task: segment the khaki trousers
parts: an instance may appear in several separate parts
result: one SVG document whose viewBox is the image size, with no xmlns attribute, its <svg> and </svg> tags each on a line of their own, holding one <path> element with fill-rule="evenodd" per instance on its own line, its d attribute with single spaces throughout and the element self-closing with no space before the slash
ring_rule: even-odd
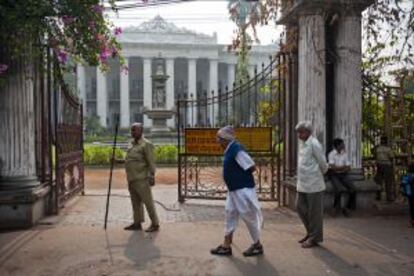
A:
<svg viewBox="0 0 414 276">
<path fill-rule="evenodd" d="M 128 183 L 128 187 L 131 199 L 133 210 L 133 214 L 134 224 L 139 224 L 144 222 L 144 213 L 143 206 L 144 204 L 153 225 L 159 225 L 159 222 L 155 207 L 151 189 L 147 180 L 135 180 Z"/>
<path fill-rule="evenodd" d="M 396 196 L 395 186 L 393 181 L 394 175 L 393 168 L 392 164 L 382 164 L 378 163 L 377 166 L 377 173 L 375 177 L 375 182 L 379 185 L 381 190 L 377 193 L 377 199 L 380 200 L 381 198 L 381 193 L 384 189 L 385 187 L 386 196 L 386 200 L 389 201 L 394 201 Z"/>
<path fill-rule="evenodd" d="M 318 243 L 323 241 L 323 192 L 307 193 L 297 192 L 296 206 L 298 214 L 304 225 L 306 229 L 307 235 L 309 236 L 309 240 Z"/>
</svg>

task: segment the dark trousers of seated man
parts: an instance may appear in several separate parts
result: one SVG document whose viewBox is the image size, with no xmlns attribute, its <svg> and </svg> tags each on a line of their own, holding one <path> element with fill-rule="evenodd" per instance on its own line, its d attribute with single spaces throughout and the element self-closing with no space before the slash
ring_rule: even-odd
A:
<svg viewBox="0 0 414 276">
<path fill-rule="evenodd" d="M 350 179 L 347 173 L 330 173 L 330 177 L 334 194 L 334 207 L 336 210 L 340 210 L 344 207 L 351 210 L 355 210 L 356 208 L 356 190 L 354 185 Z M 341 206 L 341 195 L 346 193 L 350 194 L 349 195 L 348 198 L 348 202 L 344 205 L 346 206 Z"/>
</svg>

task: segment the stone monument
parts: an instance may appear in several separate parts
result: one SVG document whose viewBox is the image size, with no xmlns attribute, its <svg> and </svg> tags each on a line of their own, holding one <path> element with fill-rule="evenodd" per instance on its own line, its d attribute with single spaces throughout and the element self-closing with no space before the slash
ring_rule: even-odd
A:
<svg viewBox="0 0 414 276">
<path fill-rule="evenodd" d="M 153 88 L 152 95 L 152 104 L 151 108 L 147 108 L 144 112 L 149 118 L 153 120 L 153 126 L 151 129 L 151 133 L 162 133 L 171 132 L 170 128 L 166 124 L 167 119 L 171 119 L 175 112 L 172 110 L 168 110 L 166 106 L 166 83 L 169 77 L 169 76 L 165 74 L 164 60 L 160 57 L 155 60 L 156 66 L 155 74 L 151 76 L 153 84 L 152 87 Z"/>
</svg>

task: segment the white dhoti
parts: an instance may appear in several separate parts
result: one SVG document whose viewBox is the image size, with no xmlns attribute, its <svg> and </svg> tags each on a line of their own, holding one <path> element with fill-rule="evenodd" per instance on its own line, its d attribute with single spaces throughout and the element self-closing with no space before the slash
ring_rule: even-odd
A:
<svg viewBox="0 0 414 276">
<path fill-rule="evenodd" d="M 263 222 L 263 218 L 260 207 L 256 192 L 254 188 L 245 188 L 233 191 L 229 191 L 227 196 L 225 210 L 225 236 L 234 232 L 237 226 L 239 217 L 240 216 L 245 223 L 248 229 L 254 243 L 260 240 L 260 236 L 261 226 Z"/>
</svg>

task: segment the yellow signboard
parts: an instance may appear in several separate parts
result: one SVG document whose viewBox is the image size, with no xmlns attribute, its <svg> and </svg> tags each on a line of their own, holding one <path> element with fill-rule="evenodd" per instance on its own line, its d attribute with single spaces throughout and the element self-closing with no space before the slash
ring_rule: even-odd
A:
<svg viewBox="0 0 414 276">
<path fill-rule="evenodd" d="M 218 128 L 202 128 L 198 129 L 194 128 L 187 128 L 185 131 L 185 149 L 187 154 L 215 155 L 219 155 L 223 154 L 223 150 L 217 141 L 216 136 Z M 272 142 L 271 127 L 247 127 L 243 128 L 236 128 L 235 130 L 236 138 L 244 147 L 248 152 L 267 152 L 271 151 Z"/>
</svg>

